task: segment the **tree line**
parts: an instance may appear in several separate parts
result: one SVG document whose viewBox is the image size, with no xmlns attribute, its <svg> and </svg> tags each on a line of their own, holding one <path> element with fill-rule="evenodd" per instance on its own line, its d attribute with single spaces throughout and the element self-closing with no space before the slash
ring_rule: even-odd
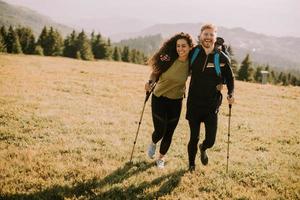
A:
<svg viewBox="0 0 300 200">
<path fill-rule="evenodd" d="M 161 42 L 161 36 L 158 35 L 135 39 L 130 40 L 129 42 L 123 41 L 118 44 L 112 45 L 110 40 L 103 37 L 100 33 L 96 34 L 93 32 L 88 36 L 83 29 L 79 34 L 75 30 L 64 39 L 60 33 L 52 27 L 44 27 L 36 41 L 32 30 L 27 27 L 20 27 L 14 28 L 11 26 L 7 29 L 4 25 L 0 29 L 0 52 L 19 54 L 19 53 L 52 56 L 61 56 L 85 60 L 103 59 L 128 62 L 140 64 L 146 64 L 147 60 L 147 57 L 140 48 L 144 48 L 148 41 L 154 46 L 158 46 L 154 39 L 159 39 Z M 284 72 L 277 70 L 271 69 L 269 65 L 254 65 L 248 53 L 240 65 L 234 58 L 234 54 L 232 48 L 229 46 L 227 50 L 231 60 L 232 69 L 236 79 L 249 82 L 256 82 L 260 83 L 262 79 L 261 71 L 268 71 L 268 83 L 287 86 L 287 85 L 300 86 L 300 77 L 299 73 Z M 130 50 L 129 46 L 133 41 L 136 48 Z M 142 47 L 139 43 L 143 43 Z"/>
<path fill-rule="evenodd" d="M 131 49 L 127 46 L 120 47 L 112 45 L 110 40 L 103 37 L 100 33 L 96 34 L 93 32 L 88 36 L 83 29 L 79 34 L 75 30 L 64 38 L 62 36 L 59 32 L 52 27 L 45 26 L 42 30 L 38 38 L 36 39 L 31 28 L 27 27 L 21 27 L 21 26 L 14 28 L 10 25 L 8 29 L 4 26 L 0 27 L 0 52 L 3 52 L 15 54 L 30 54 L 50 56 L 61 56 L 85 60 L 103 59 L 128 62 L 140 64 L 146 64 L 147 58 L 142 52 L 135 49 Z"/>
<path fill-rule="evenodd" d="M 247 54 L 239 66 L 238 62 L 234 59 L 233 49 L 229 46 L 227 50 L 228 50 L 228 53 L 231 58 L 231 64 L 233 72 L 237 80 L 260 83 L 262 82 L 262 71 L 264 71 L 268 73 L 267 78 L 267 82 L 271 84 L 289 86 L 287 85 L 300 86 L 300 75 L 296 73 L 287 72 L 283 72 L 278 70 L 270 69 L 272 68 L 268 65 L 254 65 L 251 59 L 249 54 Z"/>
</svg>

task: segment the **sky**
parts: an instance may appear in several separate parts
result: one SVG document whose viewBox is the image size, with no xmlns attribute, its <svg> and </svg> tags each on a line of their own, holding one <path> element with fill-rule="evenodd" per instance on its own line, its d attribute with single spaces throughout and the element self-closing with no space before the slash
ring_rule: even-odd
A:
<svg viewBox="0 0 300 200">
<path fill-rule="evenodd" d="M 300 20 L 300 0 L 209 0 L 205 1 L 197 0 L 108 0 L 3 0 L 9 3 L 20 5 L 30 8 L 37 11 L 42 14 L 50 17 L 54 20 L 61 23 L 73 23 L 81 19 L 91 18 L 104 19 L 124 19 L 128 18 L 141 20 L 149 24 L 164 23 L 176 23 L 187 22 L 191 23 L 208 22 L 228 28 L 241 27 L 253 32 L 276 36 L 291 36 L 300 37 L 300 27 L 298 23 Z"/>
</svg>

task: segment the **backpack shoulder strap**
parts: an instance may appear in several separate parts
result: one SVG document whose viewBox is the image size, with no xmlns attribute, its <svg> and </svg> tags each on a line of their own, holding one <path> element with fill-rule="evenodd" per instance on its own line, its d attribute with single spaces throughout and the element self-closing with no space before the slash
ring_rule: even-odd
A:
<svg viewBox="0 0 300 200">
<path fill-rule="evenodd" d="M 220 61 L 220 55 L 218 52 L 214 54 L 214 61 L 215 69 L 217 76 L 221 76 Z"/>
<path fill-rule="evenodd" d="M 220 55 L 218 52 L 214 54 L 214 61 L 215 69 L 217 76 L 221 76 L 220 61 Z M 200 51 L 201 50 L 197 47 L 196 47 L 194 52 L 193 53 L 190 63 L 190 65 L 192 65 L 198 55 Z"/>
<path fill-rule="evenodd" d="M 198 55 L 200 51 L 201 50 L 197 47 L 196 47 L 193 53 L 190 63 L 190 65 L 192 65 Z"/>
</svg>

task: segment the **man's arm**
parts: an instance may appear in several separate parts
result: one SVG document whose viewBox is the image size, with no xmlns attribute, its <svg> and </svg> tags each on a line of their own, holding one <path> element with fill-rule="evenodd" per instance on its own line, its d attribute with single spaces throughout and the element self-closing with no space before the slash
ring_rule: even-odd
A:
<svg viewBox="0 0 300 200">
<path fill-rule="evenodd" d="M 234 102 L 234 78 L 230 63 L 230 62 L 228 59 L 225 65 L 225 75 L 227 90 L 228 91 L 227 94 L 228 96 L 227 97 L 229 104 L 233 104 Z"/>
</svg>

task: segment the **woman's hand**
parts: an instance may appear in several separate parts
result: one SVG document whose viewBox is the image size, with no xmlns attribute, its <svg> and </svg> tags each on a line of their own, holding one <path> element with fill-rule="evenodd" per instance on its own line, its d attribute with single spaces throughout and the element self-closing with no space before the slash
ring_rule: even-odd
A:
<svg viewBox="0 0 300 200">
<path fill-rule="evenodd" d="M 149 80 L 145 85 L 145 88 L 146 92 L 150 92 L 153 87 L 155 82 L 153 80 Z"/>
</svg>

